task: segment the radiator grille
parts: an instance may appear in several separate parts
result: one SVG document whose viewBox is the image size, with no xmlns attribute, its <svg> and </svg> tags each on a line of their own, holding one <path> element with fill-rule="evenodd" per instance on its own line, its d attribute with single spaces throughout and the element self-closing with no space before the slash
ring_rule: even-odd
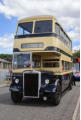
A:
<svg viewBox="0 0 81 120">
<path fill-rule="evenodd" d="M 29 73 L 25 73 L 24 76 L 24 96 L 29 96 L 29 97 L 33 96 L 34 97 L 38 97 L 38 74 L 37 73 L 33 74 Z"/>
</svg>

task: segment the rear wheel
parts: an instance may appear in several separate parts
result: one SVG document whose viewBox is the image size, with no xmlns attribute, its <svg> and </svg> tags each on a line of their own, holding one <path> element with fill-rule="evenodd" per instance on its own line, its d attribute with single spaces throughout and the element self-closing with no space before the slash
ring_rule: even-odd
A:
<svg viewBox="0 0 81 120">
<path fill-rule="evenodd" d="M 16 103 L 20 103 L 22 100 L 22 94 L 14 92 L 11 92 L 11 97 L 12 101 L 16 104 Z"/>
<path fill-rule="evenodd" d="M 53 95 L 51 99 L 52 104 L 54 105 L 58 105 L 60 103 L 61 97 L 61 86 L 59 82 L 56 89 L 56 91 Z"/>
</svg>

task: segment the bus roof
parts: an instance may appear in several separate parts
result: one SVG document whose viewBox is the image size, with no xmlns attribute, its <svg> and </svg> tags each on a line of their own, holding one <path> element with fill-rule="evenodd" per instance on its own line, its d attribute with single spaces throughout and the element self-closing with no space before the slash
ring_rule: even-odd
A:
<svg viewBox="0 0 81 120">
<path fill-rule="evenodd" d="M 50 20 L 55 19 L 56 21 L 56 18 L 50 15 L 41 15 L 39 16 L 34 16 L 25 18 L 18 21 L 18 23 L 22 23 L 23 22 L 37 20 L 35 21 L 44 20 Z"/>
</svg>

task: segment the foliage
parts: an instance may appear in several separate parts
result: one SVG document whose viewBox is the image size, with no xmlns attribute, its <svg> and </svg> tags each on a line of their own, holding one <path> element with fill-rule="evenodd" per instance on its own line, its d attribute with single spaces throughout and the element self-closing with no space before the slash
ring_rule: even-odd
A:
<svg viewBox="0 0 81 120">
<path fill-rule="evenodd" d="M 73 52 L 73 57 L 77 57 L 80 58 L 80 50 L 76 51 L 74 54 Z"/>
<path fill-rule="evenodd" d="M 10 61 L 12 61 L 12 54 L 0 54 L 0 58 L 3 59 Z"/>
</svg>

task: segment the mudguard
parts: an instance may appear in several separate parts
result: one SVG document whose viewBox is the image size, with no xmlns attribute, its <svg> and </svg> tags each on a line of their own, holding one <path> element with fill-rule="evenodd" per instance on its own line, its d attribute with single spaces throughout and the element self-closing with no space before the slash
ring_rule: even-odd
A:
<svg viewBox="0 0 81 120">
<path fill-rule="evenodd" d="M 56 91 L 57 85 L 59 81 L 59 80 L 58 78 L 55 82 L 49 85 L 43 87 L 42 90 L 47 93 L 49 92 L 50 93 L 55 93 Z"/>
<path fill-rule="evenodd" d="M 9 91 L 18 92 L 22 92 L 22 87 L 21 86 L 11 85 L 10 86 Z"/>
</svg>

